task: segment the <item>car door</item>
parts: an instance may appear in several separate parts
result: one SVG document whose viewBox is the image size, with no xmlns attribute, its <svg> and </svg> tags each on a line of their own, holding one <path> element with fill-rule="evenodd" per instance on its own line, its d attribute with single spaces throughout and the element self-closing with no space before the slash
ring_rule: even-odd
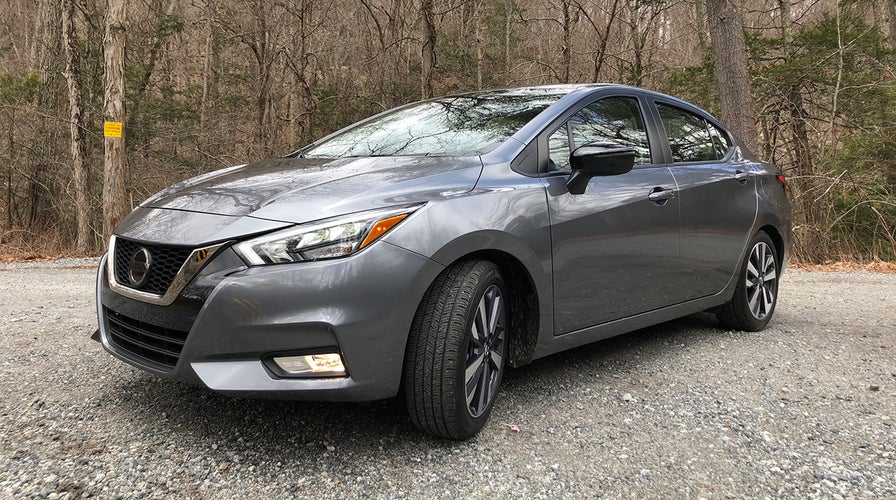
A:
<svg viewBox="0 0 896 500">
<path fill-rule="evenodd" d="M 655 105 L 671 156 L 669 166 L 677 182 L 681 216 L 681 254 L 682 276 L 680 291 L 684 300 L 712 295 L 721 291 L 738 268 L 744 247 L 749 239 L 757 208 L 755 180 L 749 163 L 739 159 L 738 151 L 728 132 L 695 110 L 690 110 L 668 103 L 657 101 Z"/>
<path fill-rule="evenodd" d="M 540 150 L 547 150 L 546 166 L 547 198 L 551 221 L 554 297 L 554 332 L 560 335 L 661 307 L 676 302 L 675 280 L 679 267 L 679 205 L 674 178 L 657 153 L 661 145 L 648 130 L 641 100 L 635 95 L 618 95 L 601 98 L 587 105 L 567 120 L 550 128 L 540 141 Z M 583 194 L 572 196 L 564 185 L 570 174 L 569 155 L 576 148 L 591 142 L 614 143 L 633 147 L 636 151 L 636 167 L 626 174 L 592 178 Z"/>
</svg>

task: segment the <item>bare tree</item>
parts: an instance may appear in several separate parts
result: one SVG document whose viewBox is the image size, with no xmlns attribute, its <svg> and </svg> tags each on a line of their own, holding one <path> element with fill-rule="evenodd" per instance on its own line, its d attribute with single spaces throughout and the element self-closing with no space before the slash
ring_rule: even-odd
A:
<svg viewBox="0 0 896 500">
<path fill-rule="evenodd" d="M 200 129 L 204 129 L 206 124 L 207 119 L 208 105 L 212 83 L 211 79 L 214 43 L 214 36 L 213 19 L 214 11 L 213 0 L 206 0 L 203 6 L 203 26 L 204 30 L 203 35 L 204 40 L 203 47 L 201 54 L 202 66 L 202 77 L 201 96 L 199 118 Z"/>
<path fill-rule="evenodd" d="M 896 0 L 886 0 L 887 6 L 888 17 L 889 31 L 889 39 L 891 47 L 896 47 Z"/>
<path fill-rule="evenodd" d="M 756 123 L 750 77 L 747 65 L 743 28 L 739 19 L 737 7 L 733 0 L 707 0 L 707 13 L 712 45 L 713 58 L 715 65 L 722 120 L 726 122 L 735 134 L 753 151 L 758 151 L 758 139 L 756 129 Z"/>
<path fill-rule="evenodd" d="M 273 117 L 273 100 L 272 96 L 273 74 L 273 67 L 278 50 L 277 38 L 272 32 L 268 17 L 273 6 L 266 0 L 254 0 L 251 9 L 251 14 L 254 25 L 249 35 L 238 32 L 240 38 L 246 43 L 253 53 L 256 65 L 256 133 L 257 141 L 261 145 L 263 155 L 268 155 L 273 149 L 273 129 L 271 125 Z"/>
<path fill-rule="evenodd" d="M 894 9 L 896 6 L 896 0 L 872 0 L 871 4 L 874 23 L 877 27 L 883 36 L 887 38 L 888 42 L 892 45 L 896 37 L 896 32 L 893 31 L 896 26 L 896 20 L 893 19 Z"/>
<path fill-rule="evenodd" d="M 504 78 L 507 83 L 511 82 L 511 72 L 512 68 L 511 59 L 511 34 L 513 27 L 514 15 L 517 13 L 518 9 L 513 0 L 506 2 L 504 8 L 504 30 L 503 34 L 504 58 Z"/>
<path fill-rule="evenodd" d="M 374 24 L 369 31 L 376 34 L 376 39 L 370 43 L 368 61 L 373 62 L 372 70 L 374 86 L 373 90 L 376 96 L 376 105 L 382 110 L 406 100 L 400 88 L 400 79 L 409 77 L 410 50 L 409 45 L 410 36 L 407 10 L 411 0 L 391 0 L 387 1 L 359 0 L 367 15 L 366 18 Z M 421 74 L 421 89 L 423 79 Z"/>
<path fill-rule="evenodd" d="M 131 90 L 130 95 L 126 126 L 130 129 L 141 130 L 143 125 L 141 103 L 149 87 L 158 62 L 162 53 L 162 49 L 165 39 L 170 33 L 168 26 L 173 13 L 177 5 L 178 0 L 167 0 L 167 6 L 163 11 L 161 0 L 158 0 L 152 9 L 157 12 L 158 19 L 149 44 L 149 50 L 146 62 L 141 65 L 142 73 Z M 134 134 L 130 137 L 131 147 L 135 147 Z M 129 127 L 133 124 L 137 127 Z"/>
<path fill-rule="evenodd" d="M 570 83 L 571 57 L 571 43 L 573 26 L 578 20 L 578 12 L 573 7 L 571 0 L 561 0 L 561 6 L 562 18 L 561 22 L 562 30 L 561 59 L 561 81 L 564 83 Z"/>
<path fill-rule="evenodd" d="M 84 133 L 84 120 L 82 110 L 82 100 L 80 64 L 80 55 L 74 17 L 75 13 L 75 7 L 74 0 L 61 0 L 62 24 L 62 37 L 66 58 L 65 76 L 67 81 L 69 99 L 72 169 L 74 189 L 76 222 L 77 226 L 76 237 L 76 251 L 83 254 L 91 245 L 91 230 L 89 220 L 90 209 L 88 199 L 86 148 Z"/>
<path fill-rule="evenodd" d="M 476 63 L 476 88 L 481 90 L 483 87 L 483 62 L 484 56 L 483 43 L 483 37 L 481 27 L 481 18 L 483 5 L 481 0 L 479 0 L 474 2 L 473 12 L 472 16 L 475 27 L 474 33 L 474 37 L 476 53 L 475 59 Z"/>
<path fill-rule="evenodd" d="M 707 22 L 706 9 L 706 0 L 695 0 L 694 3 L 696 23 L 696 29 L 701 55 L 705 57 L 709 52 L 709 45 L 707 41 L 707 31 L 706 26 Z"/>
<path fill-rule="evenodd" d="M 618 8 L 620 0 L 611 0 L 609 10 L 603 10 L 602 14 L 606 17 L 606 23 L 602 30 L 597 13 L 590 14 L 582 2 L 577 2 L 576 6 L 592 28 L 597 36 L 596 47 L 592 52 L 593 70 L 592 81 L 596 82 L 600 81 L 600 76 L 607 57 L 608 42 L 611 34 L 613 25 L 616 21 Z"/>
<path fill-rule="evenodd" d="M 125 90 L 124 65 L 126 26 L 126 0 L 106 0 L 104 47 L 104 86 L 105 90 L 104 103 L 104 115 L 106 122 L 116 123 L 120 124 L 124 122 L 125 112 L 124 94 Z M 103 221 L 103 237 L 108 240 L 114 228 L 127 213 L 128 207 L 126 203 L 125 178 L 126 161 L 125 152 L 125 131 L 121 130 L 120 137 L 105 136 L 104 142 Z"/>
<path fill-rule="evenodd" d="M 814 167 L 809 142 L 810 144 L 807 127 L 807 116 L 802 95 L 801 82 L 797 81 L 786 89 L 787 95 L 786 109 L 788 109 L 793 141 L 794 162 L 798 173 L 807 176 L 814 175 Z M 790 61 L 794 57 L 793 34 L 790 4 L 790 0 L 778 0 L 781 23 L 782 44 L 785 60 Z"/>
<path fill-rule="evenodd" d="M 295 20 L 290 24 L 291 38 L 291 43 L 286 52 L 286 63 L 292 72 L 293 87 L 289 90 L 287 119 L 290 124 L 288 135 L 288 141 L 291 147 L 307 140 L 311 126 L 311 119 L 315 106 L 315 101 L 312 89 L 312 63 L 316 58 L 311 47 L 311 39 L 318 26 L 314 19 L 314 0 L 290 0 L 288 10 Z"/>
<path fill-rule="evenodd" d="M 40 79 L 35 102 L 39 115 L 38 121 L 41 139 L 35 146 L 37 156 L 26 173 L 26 187 L 24 219 L 27 227 L 32 230 L 44 230 L 55 222 L 52 219 L 53 191 L 52 186 L 52 164 L 58 160 L 59 145 L 58 138 L 60 130 L 52 116 L 43 111 L 58 109 L 61 89 L 58 78 L 62 69 L 58 55 L 62 51 L 60 34 L 61 28 L 61 18 L 57 0 L 43 0 L 37 5 L 39 34 L 35 39 L 34 59 Z"/>
<path fill-rule="evenodd" d="M 436 48 L 437 38 L 433 0 L 421 0 L 420 15 L 424 30 L 422 47 L 421 68 L 421 96 L 425 99 L 433 97 L 433 79 L 436 62 Z"/>
</svg>

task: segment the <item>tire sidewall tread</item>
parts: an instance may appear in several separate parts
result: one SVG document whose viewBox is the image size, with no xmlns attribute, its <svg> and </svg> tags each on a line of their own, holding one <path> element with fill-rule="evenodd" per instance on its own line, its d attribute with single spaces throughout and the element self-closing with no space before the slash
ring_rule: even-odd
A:
<svg viewBox="0 0 896 500">
<path fill-rule="evenodd" d="M 475 418 L 469 414 L 464 393 L 464 374 L 469 327 L 473 320 L 479 300 L 490 285 L 498 284 L 505 301 L 503 324 L 508 325 L 507 289 L 497 264 L 484 260 L 468 260 L 450 266 L 437 278 L 425 295 L 415 315 L 409 337 L 404 370 L 404 395 L 411 420 L 418 428 L 436 436 L 454 439 L 466 439 L 476 434 L 489 418 L 491 407 Z M 505 332 L 503 359 L 506 364 L 508 338 Z"/>
<path fill-rule="evenodd" d="M 781 272 L 780 265 L 781 261 L 776 248 L 770 236 L 763 231 L 759 231 L 751 240 L 746 253 L 739 267 L 736 277 L 737 282 L 733 296 L 728 302 L 719 307 L 716 311 L 717 320 L 728 329 L 752 332 L 759 331 L 765 328 L 771 320 L 777 305 L 779 287 Z M 771 309 L 762 320 L 755 318 L 749 310 L 745 277 L 747 264 L 754 248 L 760 242 L 766 243 L 771 250 L 776 263 L 777 275 L 775 283 L 775 296 Z"/>
</svg>

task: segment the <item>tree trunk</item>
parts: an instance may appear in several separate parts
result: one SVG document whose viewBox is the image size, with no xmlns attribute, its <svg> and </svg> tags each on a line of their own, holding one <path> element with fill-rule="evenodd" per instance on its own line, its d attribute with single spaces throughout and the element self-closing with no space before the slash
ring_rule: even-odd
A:
<svg viewBox="0 0 896 500">
<path fill-rule="evenodd" d="M 511 40 L 512 16 L 514 12 L 514 6 L 511 1 L 505 8 L 504 44 L 504 64 L 505 76 L 504 85 L 510 84 L 511 80 Z"/>
<path fill-rule="evenodd" d="M 594 57 L 593 77 L 591 81 L 596 82 L 601 81 L 600 76 L 605 62 L 609 39 L 611 34 L 612 28 L 617 16 L 618 5 L 620 0 L 613 0 L 610 12 L 607 17 L 608 19 L 603 34 L 600 34 L 595 23 L 594 27 L 600 39 L 598 50 Z"/>
<path fill-rule="evenodd" d="M 712 42 L 712 51 L 719 91 L 722 119 L 749 149 L 758 152 L 758 141 L 751 85 L 747 64 L 743 29 L 740 22 L 736 5 L 732 0 L 707 0 L 708 23 Z"/>
<path fill-rule="evenodd" d="M 311 58 L 310 37 L 314 30 L 313 25 L 313 12 L 314 4 L 313 0 L 291 0 L 290 9 L 294 18 L 291 24 L 292 38 L 288 64 L 292 70 L 293 88 L 289 95 L 290 113 L 290 131 L 289 135 L 290 147 L 294 147 L 305 142 L 310 137 L 311 119 L 316 105 L 311 82 L 313 75 L 309 70 Z"/>
<path fill-rule="evenodd" d="M 142 117 L 144 96 L 147 92 L 157 64 L 166 37 L 169 33 L 166 27 L 177 5 L 177 0 L 169 0 L 167 7 L 162 11 L 161 0 L 157 3 L 152 10 L 158 12 L 158 18 L 151 42 L 147 61 L 143 67 L 140 77 L 131 89 L 130 96 L 130 105 L 126 124 L 129 129 L 133 129 L 136 133 L 130 136 L 131 145 L 140 149 L 139 143 L 143 143 L 146 139 L 141 132 L 145 129 L 145 123 Z"/>
<path fill-rule="evenodd" d="M 209 94 L 211 65 L 214 36 L 212 21 L 213 10 L 210 5 L 206 3 L 205 13 L 206 18 L 204 23 L 205 35 L 204 49 L 202 55 L 202 84 L 200 108 L 199 121 L 199 129 L 205 132 L 207 117 Z"/>
<path fill-rule="evenodd" d="M 635 86 L 641 86 L 644 74 L 643 54 L 646 43 L 646 37 L 642 36 L 642 32 L 646 32 L 650 28 L 642 26 L 642 17 L 637 7 L 631 9 L 630 36 L 633 45 L 632 48 L 633 58 L 630 64 L 630 83 Z M 638 2 L 634 2 L 636 7 Z"/>
<path fill-rule="evenodd" d="M 891 0 L 872 0 L 871 5 L 874 24 L 880 32 L 888 41 L 892 40 L 891 24 L 890 19 L 891 14 L 890 9 Z M 895 1 L 891 3 L 896 3 Z"/>
<path fill-rule="evenodd" d="M 61 17 L 57 0 L 43 0 L 37 4 L 41 30 L 37 40 L 40 48 L 37 52 L 37 64 L 40 81 L 36 99 L 36 106 L 39 117 L 35 120 L 40 131 L 40 139 L 33 149 L 34 157 L 24 159 L 32 167 L 26 175 L 27 179 L 25 211 L 24 221 L 27 227 L 34 231 L 45 229 L 54 223 L 54 216 L 51 212 L 54 195 L 50 188 L 52 177 L 52 165 L 59 160 L 60 128 L 54 116 L 59 111 L 61 87 L 58 79 L 62 71 L 60 64 L 62 60 L 59 56 L 62 51 L 60 34 L 61 30 Z"/>
<path fill-rule="evenodd" d="M 824 246 L 818 230 L 822 217 L 818 204 L 813 199 L 819 188 L 815 174 L 815 168 L 811 153 L 806 111 L 802 94 L 802 85 L 801 78 L 787 83 L 785 108 L 789 122 L 789 129 L 791 137 L 794 179 L 793 184 L 794 197 L 797 215 L 800 220 L 799 237 L 796 250 L 800 258 L 812 262 L 822 260 Z M 793 59 L 793 33 L 790 0 L 778 0 L 779 17 L 781 18 L 781 33 L 783 56 L 788 63 Z"/>
<path fill-rule="evenodd" d="M 410 71 L 408 67 L 411 59 L 412 49 L 406 40 L 407 20 L 405 13 L 409 1 L 401 0 L 391 0 L 389 3 L 388 18 L 386 30 L 386 39 L 389 45 L 389 49 L 385 49 L 385 62 L 380 80 L 387 98 L 379 103 L 382 109 L 388 109 L 403 101 L 405 94 L 404 87 L 397 82 L 410 78 Z"/>
<path fill-rule="evenodd" d="M 273 105 L 272 92 L 273 80 L 272 69 L 277 48 L 276 40 L 272 40 L 272 35 L 267 16 L 272 6 L 264 0 L 256 0 L 252 14 L 254 18 L 255 30 L 247 42 L 255 57 L 256 67 L 256 118 L 255 141 L 262 148 L 261 157 L 269 156 L 273 152 L 274 137 L 272 109 Z"/>
<path fill-rule="evenodd" d="M 779 16 L 781 19 L 781 27 L 782 43 L 785 59 L 789 62 L 792 52 L 792 25 L 790 0 L 778 0 Z"/>
<path fill-rule="evenodd" d="M 710 48 L 707 40 L 706 25 L 707 21 L 706 10 L 706 0 L 695 0 L 695 5 L 696 27 L 699 45 L 701 53 L 701 57 L 705 59 L 709 52 Z"/>
<path fill-rule="evenodd" d="M 160 15 L 157 26 L 153 34 L 152 42 L 150 48 L 148 59 L 134 93 L 139 96 L 145 92 L 149 85 L 150 80 L 155 69 L 159 54 L 161 51 L 164 38 L 167 34 L 165 30 L 165 26 L 174 12 L 178 0 L 170 0 L 167 7 L 164 12 Z"/>
<path fill-rule="evenodd" d="M 124 123 L 125 105 L 124 100 L 125 90 L 124 67 L 126 24 L 126 0 L 107 0 L 106 4 L 104 45 L 104 117 L 106 122 Z M 104 137 L 103 223 L 103 236 L 107 241 L 116 226 L 127 213 L 126 196 L 124 180 L 126 164 L 125 151 L 125 139 L 126 131 L 122 130 L 121 137 Z"/>
<path fill-rule="evenodd" d="M 82 111 L 82 99 L 80 65 L 80 56 L 74 19 L 75 11 L 74 0 L 61 0 L 62 20 L 62 37 L 66 58 L 65 76 L 67 80 L 69 99 L 72 168 L 74 189 L 76 224 L 76 251 L 82 254 L 86 252 L 90 246 L 91 231 L 89 221 L 89 209 L 87 179 L 88 175 L 86 159 L 86 146 L 84 134 L 84 121 Z"/>
<path fill-rule="evenodd" d="M 421 95 L 424 100 L 433 97 L 433 75 L 436 64 L 436 46 L 437 38 L 433 5 L 433 0 L 422 0 L 421 5 L 421 18 L 424 28 L 424 36 L 422 48 L 421 91 Z"/>
<path fill-rule="evenodd" d="M 481 1 L 474 4 L 473 18 L 472 22 L 475 22 L 474 36 L 476 48 L 476 69 L 477 89 L 482 91 L 483 85 L 483 64 L 484 54 L 482 45 L 481 26 L 481 11 L 482 7 Z"/>
<path fill-rule="evenodd" d="M 561 51 L 561 79 L 562 83 L 569 83 L 570 79 L 571 63 L 571 35 L 572 27 L 571 0 L 562 0 L 562 27 L 563 33 Z"/>
<path fill-rule="evenodd" d="M 891 47 L 896 48 L 896 0 L 887 0 L 888 19 L 889 31 L 889 39 Z"/>
<path fill-rule="evenodd" d="M 13 228 L 14 215 L 13 192 L 12 184 L 13 174 L 13 169 L 7 164 L 6 189 L 7 193 L 6 202 L 6 226 L 9 231 Z M 16 161 L 15 146 L 15 136 L 14 132 L 15 128 L 15 108 L 11 108 L 9 115 L 7 135 L 8 143 L 9 159 L 11 165 Z"/>
</svg>

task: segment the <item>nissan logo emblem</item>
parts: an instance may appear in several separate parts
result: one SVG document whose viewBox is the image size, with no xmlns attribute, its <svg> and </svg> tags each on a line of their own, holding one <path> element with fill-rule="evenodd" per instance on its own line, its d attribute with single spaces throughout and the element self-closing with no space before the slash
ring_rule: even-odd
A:
<svg viewBox="0 0 896 500">
<path fill-rule="evenodd" d="M 139 248 L 132 256 L 129 262 L 128 269 L 128 279 L 133 287 L 138 288 L 146 284 L 149 277 L 149 271 L 152 260 L 150 252 L 145 248 Z"/>
</svg>

